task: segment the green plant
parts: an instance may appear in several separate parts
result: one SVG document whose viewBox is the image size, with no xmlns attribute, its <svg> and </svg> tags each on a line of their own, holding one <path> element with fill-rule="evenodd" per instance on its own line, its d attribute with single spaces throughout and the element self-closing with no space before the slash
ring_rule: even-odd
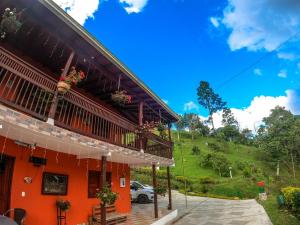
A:
<svg viewBox="0 0 300 225">
<path fill-rule="evenodd" d="M 296 208 L 295 207 L 295 194 L 296 192 L 300 192 L 300 188 L 298 188 L 289 186 L 287 187 L 281 189 L 281 190 L 284 196 L 285 202 L 285 206 L 290 209 Z"/>
<path fill-rule="evenodd" d="M 111 95 L 112 100 L 117 103 L 120 104 L 128 104 L 132 102 L 132 96 L 127 94 L 127 91 L 123 90 L 119 91 L 118 89 L 116 92 Z"/>
<path fill-rule="evenodd" d="M 102 189 L 96 192 L 96 196 L 101 202 L 104 206 L 108 204 L 109 205 L 110 205 L 114 204 L 118 197 L 118 194 L 114 192 L 112 192 L 110 187 L 106 184 L 102 187 Z"/>
<path fill-rule="evenodd" d="M 15 33 L 21 28 L 22 24 L 22 23 L 17 20 L 17 15 L 15 7 L 12 11 L 10 8 L 6 8 L 2 16 L 2 19 L 0 25 L 0 38 L 3 39 L 7 36 L 8 33 Z"/>
<path fill-rule="evenodd" d="M 214 178 L 210 177 L 200 177 L 199 180 L 201 184 L 215 184 L 216 182 Z"/>
<path fill-rule="evenodd" d="M 209 192 L 209 186 L 205 184 L 203 184 L 202 186 L 201 184 L 201 189 L 200 189 L 203 194 L 204 192 L 204 194 Z"/>
<path fill-rule="evenodd" d="M 69 201 L 60 199 L 56 201 L 56 204 L 57 208 L 58 208 L 63 211 L 68 211 L 70 209 L 71 205 Z"/>
<path fill-rule="evenodd" d="M 192 151 L 192 155 L 200 155 L 200 150 L 198 146 L 193 146 Z"/>
<path fill-rule="evenodd" d="M 158 185 L 155 189 L 155 191 L 158 195 L 165 196 L 167 192 L 167 188 L 163 185 Z"/>
</svg>

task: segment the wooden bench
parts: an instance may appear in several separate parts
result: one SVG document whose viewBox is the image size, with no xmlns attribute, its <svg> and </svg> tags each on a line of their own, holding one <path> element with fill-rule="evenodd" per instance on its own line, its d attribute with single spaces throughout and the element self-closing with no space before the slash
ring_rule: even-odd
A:
<svg viewBox="0 0 300 225">
<path fill-rule="evenodd" d="M 125 222 L 127 220 L 127 216 L 125 215 L 120 214 L 116 213 L 116 210 L 115 205 L 109 205 L 107 206 L 106 207 L 106 221 L 107 225 L 112 225 Z M 101 223 L 101 207 L 99 206 L 95 206 L 93 207 L 92 218 L 92 225 L 100 225 Z"/>
</svg>

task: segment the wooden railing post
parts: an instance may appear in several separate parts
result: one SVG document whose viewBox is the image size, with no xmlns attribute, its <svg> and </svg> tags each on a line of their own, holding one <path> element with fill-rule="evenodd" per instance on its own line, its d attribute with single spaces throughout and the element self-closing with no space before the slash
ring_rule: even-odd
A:
<svg viewBox="0 0 300 225">
<path fill-rule="evenodd" d="M 57 89 L 56 89 L 49 112 L 48 117 L 47 123 L 54 125 L 54 120 L 57 108 L 59 98 L 58 97 L 58 93 Z M 68 72 L 70 68 L 72 61 L 74 57 L 74 51 L 72 51 L 66 63 L 62 73 L 61 75 L 63 76 L 67 75 Z"/>
<path fill-rule="evenodd" d="M 170 167 L 168 165 L 167 170 L 167 176 L 168 190 L 168 194 L 169 200 L 168 209 L 171 210 L 172 210 L 172 200 L 171 185 L 170 171 Z"/>
<path fill-rule="evenodd" d="M 102 160 L 101 175 L 101 182 L 102 186 L 101 189 L 105 184 L 106 186 L 106 172 L 107 158 L 106 156 L 102 156 Z M 105 205 L 101 203 L 101 225 L 106 225 L 106 207 Z"/>
<path fill-rule="evenodd" d="M 156 172 L 156 165 L 154 164 L 152 164 L 152 171 L 153 181 L 154 197 L 154 210 L 155 218 L 158 218 L 158 209 L 157 194 L 157 190 L 156 192 L 157 187 Z"/>
<path fill-rule="evenodd" d="M 140 128 L 143 124 L 143 109 L 144 103 L 141 101 L 139 104 L 138 117 L 139 115 L 138 121 Z M 140 144 L 139 142 L 140 151 L 144 151 L 146 149 L 142 149 L 144 148 L 143 143 L 143 138 L 144 138 L 141 134 L 140 136 Z"/>
<path fill-rule="evenodd" d="M 171 123 L 168 123 L 168 130 L 169 142 L 172 143 L 171 128 Z M 169 151 L 170 155 L 169 154 L 170 157 L 168 158 L 173 158 L 173 147 L 172 145 L 169 149 L 170 153 Z"/>
</svg>

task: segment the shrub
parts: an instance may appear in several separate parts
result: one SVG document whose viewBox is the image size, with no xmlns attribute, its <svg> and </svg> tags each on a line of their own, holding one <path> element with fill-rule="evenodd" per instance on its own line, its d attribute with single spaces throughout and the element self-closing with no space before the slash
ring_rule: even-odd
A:
<svg viewBox="0 0 300 225">
<path fill-rule="evenodd" d="M 213 179 L 215 178 L 209 177 L 200 177 L 199 180 L 201 184 L 214 184 L 217 182 Z"/>
<path fill-rule="evenodd" d="M 220 176 L 227 177 L 229 176 L 229 171 L 230 163 L 224 154 L 220 153 L 214 153 L 210 154 L 210 153 L 206 155 L 205 155 L 202 160 L 201 163 L 202 166 L 208 167 L 213 169 L 218 172 Z"/>
<path fill-rule="evenodd" d="M 247 168 L 246 166 L 243 170 L 243 176 L 246 178 L 250 178 L 251 176 L 251 168 L 247 166 Z"/>
<path fill-rule="evenodd" d="M 298 188 L 289 186 L 287 187 L 281 189 L 281 190 L 284 196 L 285 202 L 285 206 L 290 209 L 294 209 L 297 208 L 295 200 L 298 202 L 298 198 L 297 201 L 295 198 L 296 193 L 299 192 L 300 192 L 300 188 Z"/>
<path fill-rule="evenodd" d="M 212 150 L 212 151 L 216 151 L 217 152 L 221 151 L 221 148 L 218 144 L 214 143 L 208 143 L 208 148 Z"/>
<path fill-rule="evenodd" d="M 201 184 L 201 189 L 200 189 L 202 193 L 206 194 L 206 192 L 207 194 L 209 190 L 209 186 L 205 184 L 203 184 L 202 186 Z"/>
<path fill-rule="evenodd" d="M 192 155 L 200 155 L 200 150 L 198 146 L 194 146 L 192 149 Z"/>
</svg>

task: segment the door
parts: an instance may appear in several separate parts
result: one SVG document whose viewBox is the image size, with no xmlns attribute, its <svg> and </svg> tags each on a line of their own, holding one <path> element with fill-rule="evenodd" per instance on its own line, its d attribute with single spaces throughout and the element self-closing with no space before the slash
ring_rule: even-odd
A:
<svg viewBox="0 0 300 225">
<path fill-rule="evenodd" d="M 14 164 L 14 159 L 15 158 L 4 155 L 3 154 L 2 159 L 0 157 L 0 214 L 4 214 L 6 211 L 10 209 L 10 205 L 11 189 L 12 180 Z"/>
</svg>

